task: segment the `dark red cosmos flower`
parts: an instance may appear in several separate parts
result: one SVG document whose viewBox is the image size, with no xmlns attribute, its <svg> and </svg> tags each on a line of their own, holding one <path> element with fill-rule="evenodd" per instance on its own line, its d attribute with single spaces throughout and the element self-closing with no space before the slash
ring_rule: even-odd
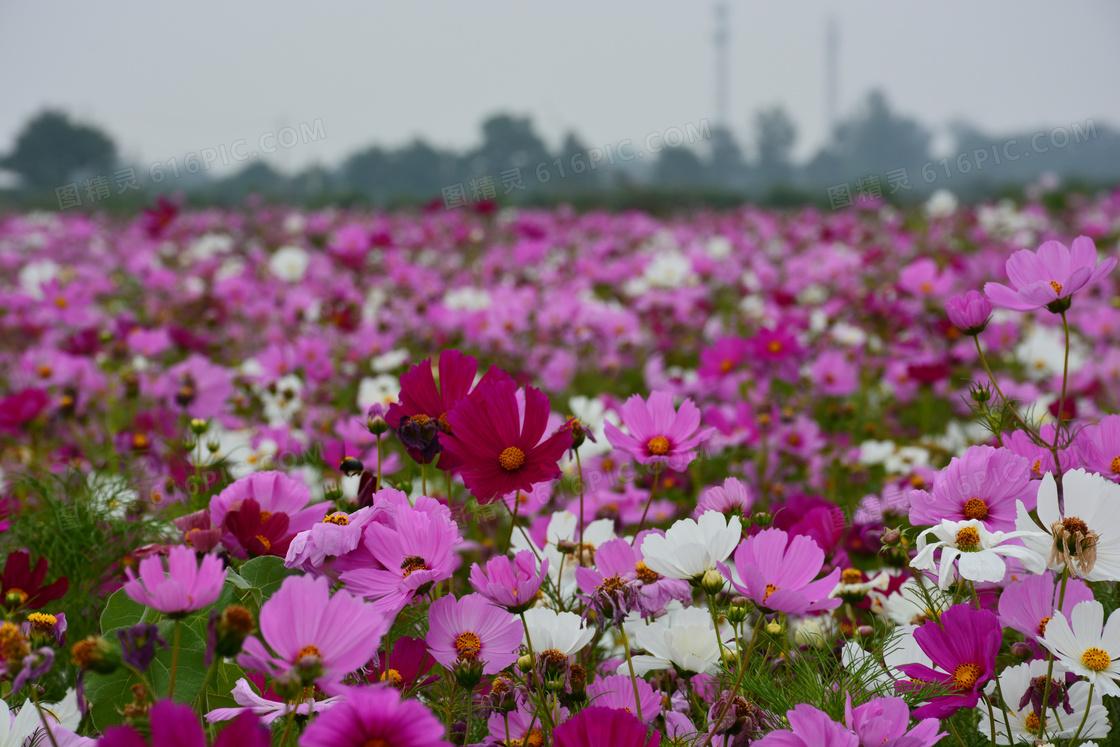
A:
<svg viewBox="0 0 1120 747">
<path fill-rule="evenodd" d="M 179 209 L 177 205 L 163 197 L 159 197 L 155 206 L 144 209 L 140 222 L 144 230 L 151 239 L 158 239 L 170 225 L 178 215 Z"/>
<path fill-rule="evenodd" d="M 274 514 L 260 509 L 260 504 L 252 497 L 231 504 L 223 520 L 223 527 L 235 537 L 243 549 L 252 557 L 267 555 L 286 556 L 290 543 L 295 536 L 289 533 L 289 516 L 285 513 L 279 512 Z"/>
<path fill-rule="evenodd" d="M 24 550 L 9 553 L 4 569 L 0 591 L 0 600 L 9 609 L 23 608 L 40 609 L 50 602 L 60 598 L 68 591 L 69 581 L 64 577 L 46 586 L 42 585 L 48 569 L 48 560 L 41 557 L 32 569 L 30 562 L 30 554 Z"/>
<path fill-rule="evenodd" d="M 424 686 L 436 681 L 436 677 L 420 678 L 429 672 L 435 663 L 435 659 L 429 654 L 426 643 L 422 638 L 402 637 L 393 641 L 393 649 L 386 655 L 387 663 L 379 662 L 371 666 L 366 678 L 369 683 L 384 682 L 402 691 L 417 686 Z"/>
<path fill-rule="evenodd" d="M 390 427 L 397 431 L 410 456 L 418 462 L 426 464 L 434 460 L 441 451 L 441 435 L 450 429 L 447 413 L 470 393 L 478 367 L 476 359 L 457 350 L 445 350 L 439 356 L 439 384 L 438 389 L 433 374 L 431 359 L 427 359 L 409 369 L 401 378 L 401 390 L 398 402 L 391 405 L 385 419 Z M 448 454 L 440 458 L 439 468 L 445 470 L 459 469 L 460 463 L 454 455 Z M 479 383 L 508 379 L 508 374 L 493 366 Z"/>
<path fill-rule="evenodd" d="M 49 404 L 50 398 L 46 390 L 35 388 L 28 388 L 12 394 L 0 400 L 0 431 L 7 431 L 13 433 L 19 433 L 20 429 L 39 415 Z"/>
<path fill-rule="evenodd" d="M 572 443 L 571 429 L 562 427 L 543 441 L 550 410 L 548 397 L 539 389 L 528 387 L 524 390 L 524 418 L 520 413 L 516 396 L 517 386 L 512 380 L 481 382 L 472 394 L 457 405 L 448 415 L 452 432 L 440 436 L 445 450 L 462 463 L 461 477 L 472 494 L 482 503 L 488 503 L 497 497 L 520 490 L 528 492 L 536 484 L 560 477 L 559 460 Z"/>
</svg>

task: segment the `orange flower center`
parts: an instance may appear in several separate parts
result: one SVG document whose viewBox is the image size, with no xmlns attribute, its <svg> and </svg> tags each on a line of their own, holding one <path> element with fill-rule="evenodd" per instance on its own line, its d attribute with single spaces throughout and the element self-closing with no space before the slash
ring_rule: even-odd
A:
<svg viewBox="0 0 1120 747">
<path fill-rule="evenodd" d="M 146 435 L 142 433 L 135 433 L 132 438 L 132 444 L 134 449 L 146 449 L 149 445 L 149 441 Z"/>
<path fill-rule="evenodd" d="M 368 740 L 364 743 L 363 747 L 391 747 L 390 743 L 386 740 L 380 737 L 376 737 Z"/>
<path fill-rule="evenodd" d="M 782 348 L 782 343 L 776 340 L 772 340 L 767 346 L 770 353 L 775 354 L 781 352 Z"/>
<path fill-rule="evenodd" d="M 481 642 L 480 638 L 476 633 L 469 631 L 465 631 L 456 637 L 454 645 L 459 658 L 465 661 L 473 661 L 477 658 L 481 650 Z"/>
<path fill-rule="evenodd" d="M 1062 284 L 1055 281 L 1050 281 L 1050 285 L 1057 295 L 1060 296 L 1062 291 Z"/>
<path fill-rule="evenodd" d="M 1042 619 L 1039 624 L 1037 630 L 1039 636 L 1045 635 L 1046 630 L 1048 622 L 1053 618 L 1051 616 L 1047 616 Z"/>
<path fill-rule="evenodd" d="M 271 545 L 270 540 L 263 535 L 259 534 L 254 537 L 263 545 L 266 552 L 271 551 Z"/>
<path fill-rule="evenodd" d="M 966 518 L 972 520 L 982 520 L 987 518 L 989 511 L 986 502 L 982 499 L 975 497 L 968 500 L 964 507 L 963 513 Z"/>
<path fill-rule="evenodd" d="M 977 549 L 980 543 L 980 538 L 978 530 L 973 527 L 964 527 L 958 533 L 956 539 L 957 548 L 963 551 L 969 551 Z"/>
<path fill-rule="evenodd" d="M 925 480 L 921 475 L 915 474 L 910 477 L 910 483 L 913 488 L 917 489 L 921 489 L 925 487 Z"/>
<path fill-rule="evenodd" d="M 52 373 L 52 369 L 49 365 L 43 364 L 38 369 L 38 373 L 40 377 L 45 379 L 50 377 Z"/>
<path fill-rule="evenodd" d="M 1113 473 L 1120 474 L 1120 455 L 1113 458 L 1110 463 L 1110 468 Z"/>
<path fill-rule="evenodd" d="M 403 678 L 397 670 L 393 669 L 389 669 L 381 674 L 380 679 L 382 681 L 386 681 L 393 686 L 399 688 L 403 682 Z"/>
<path fill-rule="evenodd" d="M 20 588 L 14 587 L 8 591 L 6 596 L 10 598 L 14 595 L 19 599 L 19 604 L 21 605 L 27 602 L 29 594 Z"/>
<path fill-rule="evenodd" d="M 1100 672 L 1106 670 L 1110 665 L 1112 660 L 1108 652 L 1096 647 L 1091 647 L 1084 652 L 1081 657 L 1082 663 L 1089 669 L 1095 672 Z"/>
<path fill-rule="evenodd" d="M 1068 517 L 1062 521 L 1063 528 L 1074 535 L 1085 535 L 1088 531 L 1087 523 L 1077 517 Z"/>
<path fill-rule="evenodd" d="M 862 578 L 862 573 L 858 569 L 850 568 L 842 571 L 841 578 L 841 583 L 846 585 L 857 584 L 861 582 Z"/>
<path fill-rule="evenodd" d="M 653 455 L 659 456 L 667 454 L 670 449 L 670 443 L 667 438 L 661 436 L 657 436 L 650 439 L 647 444 L 648 451 Z"/>
<path fill-rule="evenodd" d="M 733 362 L 729 359 L 725 359 L 720 362 L 719 368 L 720 373 L 727 373 L 731 371 L 734 366 Z"/>
<path fill-rule="evenodd" d="M 661 578 L 659 574 L 648 567 L 642 560 L 636 563 L 635 567 L 637 578 L 646 584 L 654 583 Z"/>
<path fill-rule="evenodd" d="M 1031 469 L 1032 473 L 1036 476 L 1041 476 L 1041 459 L 1039 459 L 1034 462 Z"/>
<path fill-rule="evenodd" d="M 510 472 L 518 470 L 524 465 L 526 458 L 524 452 L 517 447 L 511 446 L 503 450 L 499 456 L 499 464 L 505 470 Z"/>
<path fill-rule="evenodd" d="M 955 687 L 960 690 L 971 690 L 979 679 L 982 673 L 981 668 L 975 664 L 968 663 L 959 665 L 954 671 L 953 678 Z"/>
<path fill-rule="evenodd" d="M 350 523 L 347 514 L 341 512 L 337 512 L 332 514 L 325 516 L 322 523 L 329 523 L 341 526 L 346 526 Z"/>
<path fill-rule="evenodd" d="M 764 596 L 763 603 L 765 603 L 769 596 L 774 592 L 779 590 L 779 587 L 768 583 L 766 586 L 766 592 Z"/>
<path fill-rule="evenodd" d="M 1039 733 L 1041 724 L 1038 715 L 1032 711 L 1025 717 L 1024 724 L 1028 731 L 1035 734 Z"/>
<path fill-rule="evenodd" d="M 410 417 L 409 420 L 410 422 L 415 423 L 421 426 L 425 425 L 432 419 L 427 415 L 422 413 Z"/>
<path fill-rule="evenodd" d="M 322 658 L 320 651 L 315 645 L 307 645 L 300 649 L 296 657 L 297 662 L 302 659 L 308 657 L 313 657 L 321 660 Z"/>
</svg>

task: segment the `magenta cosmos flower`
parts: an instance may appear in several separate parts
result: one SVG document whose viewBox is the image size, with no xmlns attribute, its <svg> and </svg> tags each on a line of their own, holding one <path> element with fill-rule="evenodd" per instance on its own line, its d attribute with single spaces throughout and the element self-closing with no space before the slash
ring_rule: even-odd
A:
<svg viewBox="0 0 1120 747">
<path fill-rule="evenodd" d="M 1012 531 L 1015 527 L 1016 501 L 1022 501 L 1028 510 L 1033 510 L 1037 501 L 1037 487 L 1031 481 L 1031 467 L 1029 461 L 1007 449 L 998 449 L 988 446 L 972 446 L 960 457 L 954 457 L 945 468 L 935 475 L 931 491 L 915 490 L 909 492 L 910 504 L 909 521 L 915 525 L 937 526 L 944 520 L 957 521 L 980 520 L 989 531 Z"/>
<path fill-rule="evenodd" d="M 206 747 L 207 743 L 203 728 L 191 707 L 166 700 L 155 704 L 150 711 L 150 742 L 130 726 L 115 727 L 107 730 L 97 743 L 99 747 L 163 747 Z M 269 747 L 271 739 L 269 730 L 263 726 L 257 716 L 251 713 L 245 713 L 234 720 L 214 741 L 212 747 Z"/>
<path fill-rule="evenodd" d="M 635 714 L 639 711 L 636 704 L 640 703 L 643 722 L 649 723 L 662 713 L 662 695 L 645 680 L 640 678 L 633 680 L 627 675 L 617 674 L 599 678 L 587 688 L 587 695 L 590 704 L 613 709 L 622 709 Z M 640 700 L 635 701 L 635 686 Z"/>
<path fill-rule="evenodd" d="M 986 610 L 976 610 L 963 603 L 949 608 L 940 614 L 940 623 L 929 621 L 914 631 L 914 638 L 923 652 L 930 658 L 938 669 L 921 664 L 902 665 L 898 668 L 908 677 L 920 682 L 941 684 L 948 690 L 947 694 L 935 697 L 912 713 L 914 719 L 934 718 L 941 719 L 948 718 L 962 708 L 972 708 L 976 706 L 982 686 L 995 676 L 995 659 L 1002 641 L 1002 630 L 997 616 Z"/>
<path fill-rule="evenodd" d="M 1013 288 L 992 282 L 985 284 L 985 293 L 995 307 L 1018 311 L 1027 311 L 1043 307 L 1056 314 L 1069 308 L 1074 293 L 1099 281 L 1116 266 L 1116 257 L 1108 257 L 1098 263 L 1096 247 L 1092 239 L 1082 235 L 1074 240 L 1070 248 L 1056 241 L 1047 241 L 1035 252 L 1026 249 L 1015 252 L 1006 262 L 1006 269 Z"/>
<path fill-rule="evenodd" d="M 349 590 L 374 602 L 376 609 L 391 619 L 403 609 L 421 589 L 429 589 L 432 584 L 450 577 L 459 564 L 455 549 L 462 541 L 457 525 L 447 514 L 421 510 L 407 506 L 397 508 L 392 526 L 376 521 L 367 524 L 363 540 L 364 549 L 371 555 L 374 563 L 368 567 L 345 566 L 339 577 Z"/>
<path fill-rule="evenodd" d="M 210 605 L 217 599 L 221 592 L 226 576 L 221 559 L 212 555 L 204 555 L 199 563 L 194 549 L 179 545 L 171 547 L 168 560 L 168 575 L 164 573 L 162 558 L 158 555 L 148 556 L 139 562 L 139 579 L 129 567 L 125 571 L 128 580 L 123 587 L 127 596 L 138 603 L 152 608 L 173 618 L 177 618 Z"/>
<path fill-rule="evenodd" d="M 433 423 L 436 429 L 433 436 L 439 445 L 443 442 L 442 435 L 452 429 L 447 415 L 456 404 L 470 393 L 478 368 L 476 359 L 457 350 L 444 350 L 439 357 L 439 382 L 437 386 L 430 357 L 410 368 L 400 379 L 399 402 L 391 404 L 385 417 L 389 426 L 395 431 L 410 423 L 420 427 Z M 454 454 L 446 453 L 440 457 L 438 468 L 446 470 L 457 469 L 463 464 Z M 414 444 L 406 444 L 406 449 L 415 461 L 425 463 L 432 461 Z M 508 378 L 508 374 L 493 366 L 481 381 L 495 381 Z M 431 456 L 441 453 L 438 445 L 431 451 Z"/>
<path fill-rule="evenodd" d="M 246 639 L 237 663 L 244 667 L 277 676 L 296 670 L 297 675 L 312 673 L 307 679 L 313 679 L 327 694 L 337 694 L 343 677 L 368 663 L 375 656 L 382 637 L 393 622 L 370 605 L 344 591 L 330 595 L 330 581 L 325 577 L 296 576 L 285 579 L 282 585 L 262 607 L 259 620 L 261 634 L 273 653 L 254 635 Z"/>
<path fill-rule="evenodd" d="M 555 747 L 599 747 L 606 744 L 612 747 L 659 747 L 661 734 L 657 730 L 648 735 L 647 727 L 634 715 L 622 709 L 593 706 L 584 709 L 576 716 L 567 720 L 556 728 L 553 733 L 553 743 Z"/>
<path fill-rule="evenodd" d="M 958 295 L 950 298 L 946 303 L 946 312 L 951 323 L 966 335 L 974 336 L 979 334 L 985 329 L 993 310 L 992 303 L 981 293 L 975 290 L 970 290 L 963 296 Z"/>
<path fill-rule="evenodd" d="M 426 640 L 431 654 L 444 667 L 451 669 L 459 662 L 466 664 L 482 663 L 484 675 L 493 675 L 515 662 L 519 656 L 518 648 L 524 639 L 522 623 L 512 614 L 494 605 L 482 595 L 470 594 L 456 600 L 451 594 L 434 601 L 429 609 L 430 625 Z"/>
<path fill-rule="evenodd" d="M 495 605 L 501 606 L 514 613 L 522 612 L 533 605 L 541 585 L 548 572 L 549 562 L 548 557 L 542 558 L 538 572 L 537 561 L 532 551 L 525 550 L 518 553 L 512 561 L 508 556 L 497 556 L 488 561 L 485 568 L 476 563 L 472 567 L 469 579 L 472 587 Z"/>
<path fill-rule="evenodd" d="M 612 446 L 629 454 L 642 465 L 663 464 L 676 471 L 683 470 L 698 454 L 697 447 L 710 436 L 714 429 L 697 430 L 700 424 L 700 411 L 690 399 L 683 400 L 679 410 L 675 409 L 672 395 L 663 391 L 653 391 L 646 402 L 638 395 L 632 396 L 619 408 L 629 435 L 607 421 L 604 432 Z"/>
<path fill-rule="evenodd" d="M 762 738 L 751 743 L 759 747 L 860 747 L 859 737 L 843 725 L 834 721 L 825 713 L 808 704 L 801 704 L 786 713 L 791 730 L 779 730 L 771 731 Z"/>
<path fill-rule="evenodd" d="M 561 428 L 544 439 L 550 412 L 549 398 L 537 388 L 527 387 L 524 391 L 524 417 L 520 413 L 515 382 L 507 380 L 482 383 L 447 416 L 453 431 L 441 436 L 444 449 L 457 457 L 462 463 L 461 477 L 470 491 L 480 502 L 489 503 L 498 496 L 521 491 L 531 491 L 533 485 L 561 477 L 558 462 L 572 443 L 571 429 Z"/>
<path fill-rule="evenodd" d="M 444 740 L 444 729 L 439 720 L 419 701 L 412 699 L 403 700 L 394 688 L 382 686 L 344 688 L 344 701 L 315 718 L 300 738 L 300 747 L 426 747 L 450 747 L 450 743 Z"/>
<path fill-rule="evenodd" d="M 789 537 L 782 529 L 770 528 L 746 539 L 737 549 L 734 556 L 735 569 L 743 583 L 732 581 L 732 585 L 744 596 L 766 610 L 796 614 L 833 609 L 841 605 L 841 599 L 829 597 L 841 575 L 839 567 L 825 578 L 813 581 L 824 565 L 824 551 L 807 535 Z M 718 567 L 726 577 L 734 579 L 730 569 L 722 563 Z"/>
<path fill-rule="evenodd" d="M 879 697 L 852 709 L 850 695 L 845 706 L 845 723 L 858 736 L 860 745 L 896 745 L 908 747 L 933 747 L 947 733 L 939 731 L 940 721 L 932 718 L 923 720 L 910 730 L 910 710 L 904 699 L 897 697 Z"/>
<path fill-rule="evenodd" d="M 1007 585 L 999 596 L 998 615 L 1002 624 L 1024 634 L 1029 641 L 1036 641 L 1045 634 L 1047 624 L 1055 614 L 1060 596 L 1060 587 L 1051 571 L 1038 575 L 1031 575 L 1018 582 Z M 1080 602 L 1094 600 L 1093 593 L 1083 580 L 1072 578 L 1067 580 L 1064 601 L 1060 611 L 1070 620 L 1074 607 Z"/>
<path fill-rule="evenodd" d="M 251 474 L 237 480 L 211 499 L 209 506 L 211 522 L 214 526 L 223 527 L 228 512 L 235 511 L 248 499 L 254 499 L 259 506 L 260 523 L 266 523 L 282 514 L 288 518 L 285 536 L 291 536 L 310 529 L 324 518 L 331 505 L 327 501 L 310 505 L 311 493 L 306 485 L 278 471 L 264 471 Z M 232 550 L 240 544 L 230 531 L 223 539 L 223 543 Z"/>
</svg>

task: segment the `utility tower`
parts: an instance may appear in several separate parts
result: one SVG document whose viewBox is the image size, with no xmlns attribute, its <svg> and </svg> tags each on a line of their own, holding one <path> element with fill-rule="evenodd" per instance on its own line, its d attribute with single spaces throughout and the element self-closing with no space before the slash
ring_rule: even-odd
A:
<svg viewBox="0 0 1120 747">
<path fill-rule="evenodd" d="M 838 122 L 837 118 L 838 96 L 838 74 L 839 36 L 835 17 L 829 17 L 826 32 L 825 57 L 826 71 L 826 115 L 830 138 L 834 132 Z"/>
<path fill-rule="evenodd" d="M 717 122 L 721 127 L 729 127 L 728 114 L 728 87 L 729 81 L 728 68 L 729 64 L 728 55 L 728 8 L 725 2 L 718 2 L 715 6 L 715 32 L 714 36 L 716 64 L 715 89 L 715 107 Z"/>
</svg>

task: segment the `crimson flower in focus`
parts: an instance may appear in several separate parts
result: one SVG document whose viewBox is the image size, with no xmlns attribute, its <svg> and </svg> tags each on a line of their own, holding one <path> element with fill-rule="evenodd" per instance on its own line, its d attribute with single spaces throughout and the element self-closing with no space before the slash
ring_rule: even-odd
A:
<svg viewBox="0 0 1120 747">
<path fill-rule="evenodd" d="M 48 569 L 48 560 L 41 557 L 32 569 L 29 552 L 23 551 L 9 552 L 4 569 L 0 591 L 0 601 L 9 609 L 24 607 L 31 609 L 40 609 L 50 602 L 60 598 L 68 591 L 69 580 L 63 577 L 48 585 L 42 586 Z"/>
</svg>

